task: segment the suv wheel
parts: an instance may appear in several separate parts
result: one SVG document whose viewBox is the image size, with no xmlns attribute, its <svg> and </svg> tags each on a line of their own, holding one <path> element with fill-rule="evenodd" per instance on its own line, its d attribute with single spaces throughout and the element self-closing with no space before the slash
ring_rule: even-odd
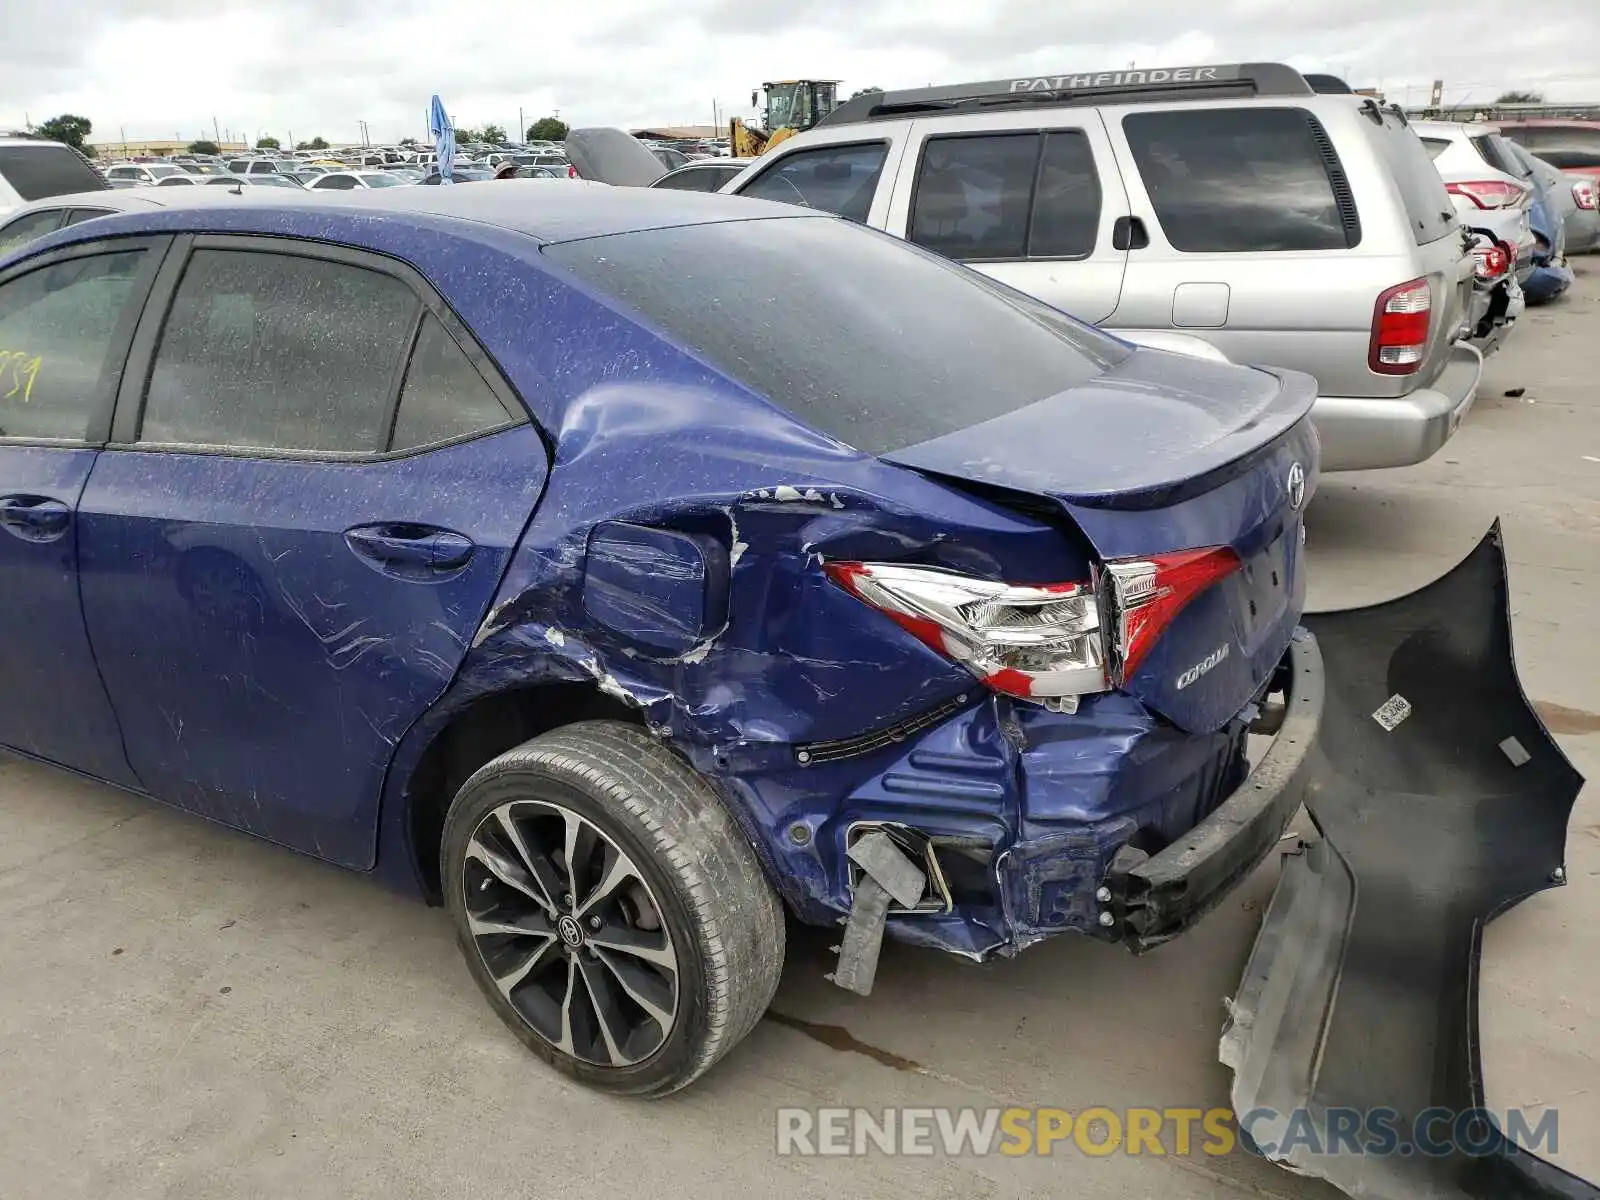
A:
<svg viewBox="0 0 1600 1200">
<path fill-rule="evenodd" d="M 501 755 L 470 778 L 452 802 L 443 838 L 444 894 L 462 952 L 479 987 L 511 1030 L 540 1057 L 585 1084 L 616 1093 L 661 1096 L 686 1086 L 718 1061 L 762 1016 L 776 988 L 785 952 L 783 915 L 749 845 L 708 784 L 659 742 L 635 726 L 599 720 L 555 730 Z"/>
</svg>

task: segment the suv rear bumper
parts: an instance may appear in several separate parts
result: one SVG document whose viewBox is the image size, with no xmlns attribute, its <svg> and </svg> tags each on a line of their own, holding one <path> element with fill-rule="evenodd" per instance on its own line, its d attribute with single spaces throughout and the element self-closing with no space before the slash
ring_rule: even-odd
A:
<svg viewBox="0 0 1600 1200">
<path fill-rule="evenodd" d="M 1450 439 L 1474 402 L 1482 370 L 1482 354 L 1471 345 L 1457 342 L 1450 359 L 1431 387 L 1418 389 L 1401 398 L 1319 396 L 1312 414 L 1321 442 L 1321 469 L 1326 472 L 1409 466 L 1427 460 Z"/>
</svg>

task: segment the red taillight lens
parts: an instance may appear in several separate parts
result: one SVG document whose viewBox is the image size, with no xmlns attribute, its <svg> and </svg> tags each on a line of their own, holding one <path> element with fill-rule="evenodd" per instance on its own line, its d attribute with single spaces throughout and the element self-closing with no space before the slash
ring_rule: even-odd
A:
<svg viewBox="0 0 1600 1200">
<path fill-rule="evenodd" d="M 992 689 L 1071 711 L 1082 694 L 1103 691 L 1109 686 L 1097 598 L 1091 583 L 1016 585 L 983 580 L 935 568 L 844 561 L 825 564 L 824 571 L 838 585 L 885 614 L 933 650 L 960 663 Z"/>
<path fill-rule="evenodd" d="M 1417 279 L 1385 290 L 1378 298 L 1375 307 L 1369 351 L 1369 368 L 1378 374 L 1403 375 L 1414 373 L 1425 358 L 1431 322 L 1431 289 L 1426 279 Z"/>
<path fill-rule="evenodd" d="M 1132 676 L 1155 642 L 1187 605 L 1212 585 L 1240 567 L 1240 559 L 1229 547 L 1213 547 L 1130 561 L 1126 560 L 1108 562 L 1106 569 L 1112 583 L 1118 619 L 1116 651 L 1122 680 Z"/>
<path fill-rule="evenodd" d="M 1597 206 L 1596 190 L 1594 184 L 1588 181 L 1575 181 L 1572 185 L 1572 192 L 1575 202 L 1580 209 L 1589 210 L 1595 210 Z"/>
<path fill-rule="evenodd" d="M 842 561 L 825 564 L 824 571 L 832 581 L 884 614 L 936 652 L 957 661 L 995 691 L 1039 701 L 1052 708 L 1074 711 L 1078 697 L 1121 684 L 1134 672 L 1159 637 L 1192 600 L 1240 565 L 1237 555 L 1228 547 L 1214 547 L 1134 560 L 1113 560 L 1104 565 L 1112 628 L 1104 627 L 1100 595 L 1092 581 L 1029 586 L 992 582 L 934 568 Z"/>
<path fill-rule="evenodd" d="M 1474 247 L 1475 273 L 1478 278 L 1484 280 L 1497 279 L 1509 270 L 1511 260 L 1508 249 L 1504 243 L 1497 242 L 1489 245 L 1479 245 Z"/>
<path fill-rule="evenodd" d="M 567 174 L 568 178 L 573 179 L 581 178 L 575 166 L 569 163 L 567 169 Z"/>
<path fill-rule="evenodd" d="M 1462 196 L 1470 200 L 1480 209 L 1497 209 L 1515 207 L 1531 194 L 1529 190 L 1512 182 L 1499 180 L 1452 182 L 1446 184 L 1446 190 L 1452 194 Z"/>
</svg>

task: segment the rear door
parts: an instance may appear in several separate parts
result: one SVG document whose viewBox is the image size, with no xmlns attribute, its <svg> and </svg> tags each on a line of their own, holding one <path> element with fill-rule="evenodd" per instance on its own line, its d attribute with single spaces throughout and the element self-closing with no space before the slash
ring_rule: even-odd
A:
<svg viewBox="0 0 1600 1200">
<path fill-rule="evenodd" d="M 134 324 L 166 243 L 162 240 L 124 239 L 114 244 L 73 246 L 16 264 L 0 278 L 0 605 L 0 744 L 127 787 L 138 784 L 123 755 L 120 731 L 97 670 L 79 603 L 80 497 L 110 425 L 112 401 Z"/>
<path fill-rule="evenodd" d="M 138 778 L 155 796 L 346 866 L 371 866 L 379 792 L 394 744 L 450 682 L 540 491 L 548 467 L 541 439 L 486 357 L 421 279 L 386 258 L 280 239 L 198 238 L 173 257 L 136 336 L 109 445 L 84 490 L 80 528 L 83 602 L 89 633 Z"/>
<path fill-rule="evenodd" d="M 1086 321 L 1101 321 L 1116 309 L 1128 258 L 1127 243 L 1118 244 L 1117 222 L 1128 214 L 1127 197 L 1098 112 L 1086 110 L 1054 114 L 1045 128 L 1036 113 L 1015 113 L 986 117 L 981 130 L 973 131 L 970 118 L 946 117 L 915 120 L 908 134 L 903 167 L 897 174 L 885 230 L 964 263 Z"/>
</svg>

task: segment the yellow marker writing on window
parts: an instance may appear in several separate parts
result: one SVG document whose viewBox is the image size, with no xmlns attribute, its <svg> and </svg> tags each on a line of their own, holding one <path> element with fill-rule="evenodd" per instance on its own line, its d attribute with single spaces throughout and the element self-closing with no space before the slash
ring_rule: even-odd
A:
<svg viewBox="0 0 1600 1200">
<path fill-rule="evenodd" d="M 31 402 L 31 394 L 42 364 L 42 356 L 37 355 L 29 356 L 26 351 L 14 351 L 0 350 L 0 388 L 4 387 L 9 376 L 11 383 L 10 389 L 0 392 L 0 399 L 18 399 L 25 404 Z"/>
</svg>

